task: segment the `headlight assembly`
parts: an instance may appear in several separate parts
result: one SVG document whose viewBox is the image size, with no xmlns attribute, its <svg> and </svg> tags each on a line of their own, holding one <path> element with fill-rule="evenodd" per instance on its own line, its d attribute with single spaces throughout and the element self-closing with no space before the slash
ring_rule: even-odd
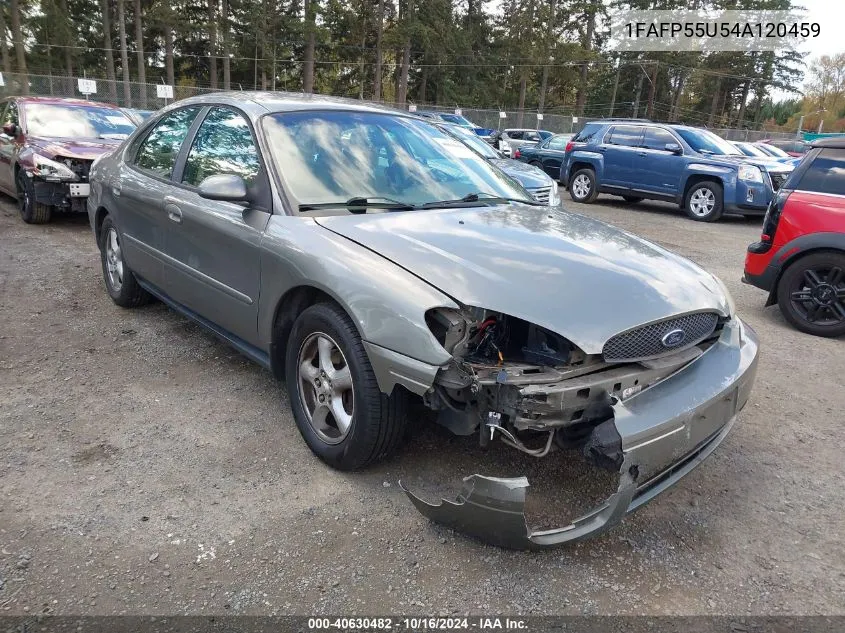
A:
<svg viewBox="0 0 845 633">
<path fill-rule="evenodd" d="M 738 175 L 739 179 L 744 181 L 761 183 L 763 182 L 761 170 L 756 166 L 749 164 L 740 164 L 738 171 Z"/>
<path fill-rule="evenodd" d="M 77 175 L 67 166 L 59 162 L 47 158 L 38 154 L 33 155 L 35 166 L 30 172 L 34 175 L 49 181 L 74 181 L 78 180 Z"/>
</svg>

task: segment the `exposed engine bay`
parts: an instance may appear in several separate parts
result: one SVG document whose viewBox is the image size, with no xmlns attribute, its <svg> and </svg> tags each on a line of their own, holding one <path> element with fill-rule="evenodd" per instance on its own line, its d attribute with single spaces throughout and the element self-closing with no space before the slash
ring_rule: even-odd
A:
<svg viewBox="0 0 845 633">
<path fill-rule="evenodd" d="M 720 327 L 707 339 L 696 345 L 673 352 L 668 349 L 665 356 L 637 362 L 607 363 L 601 355 L 588 355 L 562 336 L 516 317 L 475 308 L 467 308 L 462 311 L 447 309 L 430 310 L 426 317 L 430 330 L 453 356 L 453 362 L 438 372 L 433 391 L 426 395 L 426 405 L 438 412 L 438 422 L 460 436 L 478 432 L 482 448 L 495 438 L 530 455 L 545 457 L 555 443 L 562 448 L 584 448 L 586 456 L 598 466 L 616 471 L 623 461 L 617 433 L 612 431 L 613 405 L 662 380 L 700 356 L 718 334 Z M 609 420 L 599 446 L 592 446 L 594 430 Z"/>
<path fill-rule="evenodd" d="M 562 527 L 549 530 L 531 530 L 524 513 L 528 480 L 524 477 L 502 478 L 477 474 L 466 477 L 456 498 L 429 503 L 400 484 L 415 507 L 427 518 L 496 545 L 518 549 L 534 549 L 557 546 L 601 533 L 681 479 L 711 454 L 730 432 L 737 413 L 746 403 L 757 369 L 757 340 L 754 332 L 738 319 L 705 313 L 681 315 L 621 333 L 610 340 L 635 334 L 644 345 L 625 348 L 626 360 L 607 362 L 602 355 L 588 355 L 561 335 L 505 314 L 471 308 L 462 310 L 436 309 L 426 314 L 429 328 L 454 359 L 441 368 L 423 402 L 438 413 L 438 422 L 462 436 L 477 433 L 483 448 L 496 439 L 529 455 L 542 458 L 555 447 L 578 450 L 595 466 L 618 474 L 618 489 L 602 503 Z M 676 326 L 685 322 L 688 331 Z M 620 347 L 610 347 L 618 356 Z"/>
</svg>

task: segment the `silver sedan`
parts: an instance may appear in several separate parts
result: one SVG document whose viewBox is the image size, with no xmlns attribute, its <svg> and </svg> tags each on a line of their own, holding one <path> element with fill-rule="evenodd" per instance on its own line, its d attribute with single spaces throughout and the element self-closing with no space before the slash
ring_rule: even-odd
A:
<svg viewBox="0 0 845 633">
<path fill-rule="evenodd" d="M 594 466 L 619 473 L 618 491 L 600 507 L 570 525 L 546 532 L 529 531 L 522 512 L 528 481 L 469 475 L 457 500 L 431 504 L 407 492 L 414 505 L 431 518 L 505 547 L 544 547 L 578 539 L 611 526 L 689 472 L 723 440 L 748 398 L 757 366 L 756 335 L 737 316 L 722 282 L 685 259 L 606 224 L 537 203 L 524 188 L 453 138 L 417 117 L 360 102 L 286 94 L 222 93 L 180 101 L 152 116 L 114 153 L 97 160 L 91 171 L 90 220 L 101 254 L 106 291 L 118 306 L 139 307 L 154 297 L 201 324 L 285 381 L 297 426 L 312 451 L 333 468 L 351 470 L 364 467 L 390 454 L 404 438 L 413 399 L 436 412 L 438 422 L 459 435 L 477 434 L 481 445 L 496 441 L 535 457 L 572 460 L 574 447 Z"/>
</svg>

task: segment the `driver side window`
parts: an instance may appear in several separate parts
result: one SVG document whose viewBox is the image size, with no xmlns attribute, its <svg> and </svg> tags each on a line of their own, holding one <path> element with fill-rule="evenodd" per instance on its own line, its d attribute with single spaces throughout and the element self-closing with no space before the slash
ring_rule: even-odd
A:
<svg viewBox="0 0 845 633">
<path fill-rule="evenodd" d="M 242 177 L 248 185 L 254 182 L 260 168 L 260 163 L 256 146 L 249 125 L 242 115 L 231 109 L 222 107 L 215 107 L 208 114 L 198 129 L 192 146 L 188 155 L 182 177 L 182 183 L 197 186 L 208 176 L 223 174 L 232 174 Z"/>
</svg>

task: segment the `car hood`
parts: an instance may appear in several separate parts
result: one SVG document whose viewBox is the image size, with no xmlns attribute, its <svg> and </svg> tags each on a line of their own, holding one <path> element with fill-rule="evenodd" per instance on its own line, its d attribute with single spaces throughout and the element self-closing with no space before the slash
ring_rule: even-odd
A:
<svg viewBox="0 0 845 633">
<path fill-rule="evenodd" d="M 696 265 L 660 247 L 594 219 L 562 211 L 516 204 L 492 207 L 317 217 L 316 223 L 370 249 L 431 284 L 460 303 L 506 313 L 559 333 L 590 354 L 600 354 L 605 341 L 615 334 L 633 327 L 688 311 L 713 310 L 727 316 L 732 309 L 719 281 Z"/>
<path fill-rule="evenodd" d="M 718 163 L 735 165 L 741 163 L 748 163 L 756 166 L 765 171 L 782 172 L 791 170 L 791 166 L 783 163 L 773 158 L 769 159 L 760 157 L 751 157 L 743 155 L 718 155 L 704 155 L 707 160 Z"/>
<path fill-rule="evenodd" d="M 552 178 L 540 169 L 532 165 L 512 159 L 489 159 L 490 163 L 497 167 L 516 180 L 522 185 L 527 188 L 534 188 L 554 185 Z"/>
<path fill-rule="evenodd" d="M 28 136 L 27 143 L 32 149 L 46 158 L 53 159 L 57 156 L 87 160 L 92 160 L 105 153 L 112 151 L 122 143 L 122 139 L 54 139 Z"/>
</svg>

